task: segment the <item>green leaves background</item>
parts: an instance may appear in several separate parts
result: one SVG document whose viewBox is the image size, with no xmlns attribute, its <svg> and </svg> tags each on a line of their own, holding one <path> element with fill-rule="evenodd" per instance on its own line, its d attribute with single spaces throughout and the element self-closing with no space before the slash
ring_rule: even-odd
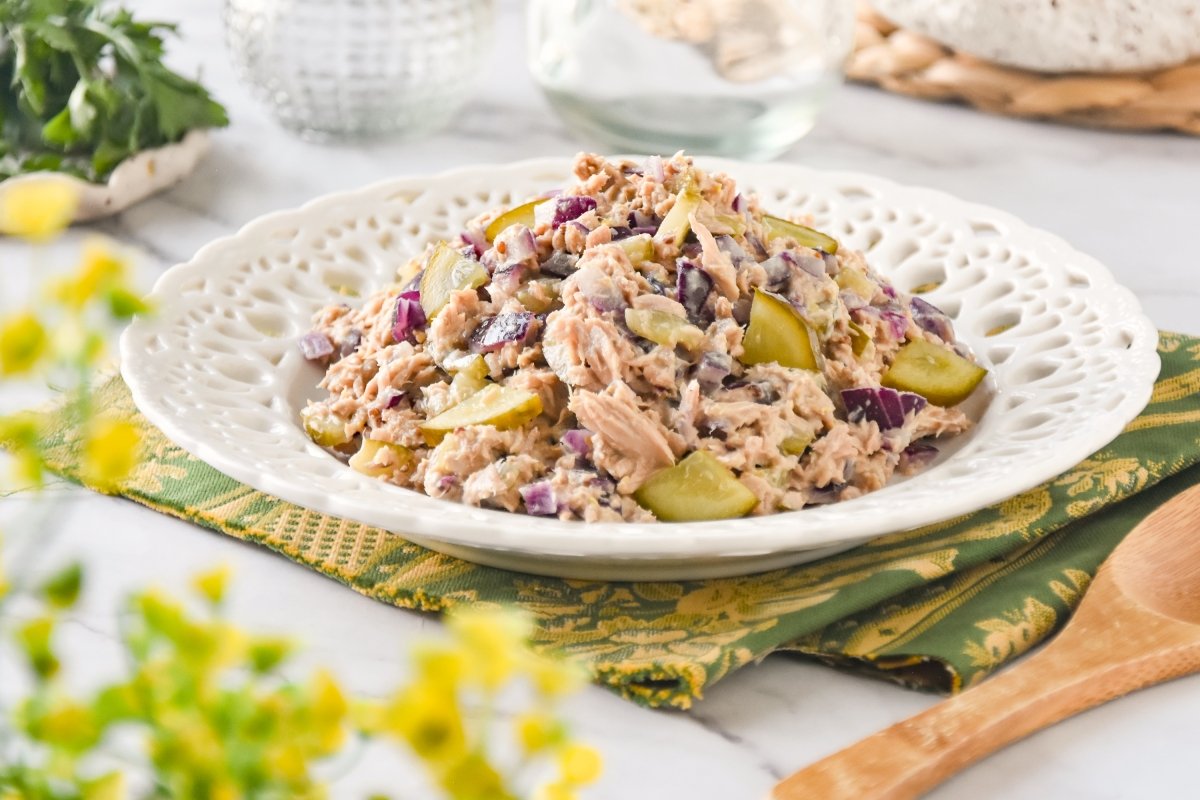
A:
<svg viewBox="0 0 1200 800">
<path fill-rule="evenodd" d="M 20 173 L 47 170 L 61 171 L 95 182 L 103 182 L 116 165 L 133 153 L 175 142 L 191 129 L 225 126 L 228 122 L 224 108 L 199 84 L 163 66 L 164 34 L 175 32 L 173 24 L 136 21 L 125 9 L 107 10 L 99 0 L 0 0 L 0 180 Z"/>
</svg>

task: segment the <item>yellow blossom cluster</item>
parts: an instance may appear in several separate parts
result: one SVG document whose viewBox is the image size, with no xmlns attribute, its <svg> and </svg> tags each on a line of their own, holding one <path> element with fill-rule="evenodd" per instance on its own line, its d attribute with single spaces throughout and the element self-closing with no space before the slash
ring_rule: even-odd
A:
<svg viewBox="0 0 1200 800">
<path fill-rule="evenodd" d="M 587 678 L 576 666 L 533 653 L 527 646 L 532 620 L 502 607 L 465 607 L 448 614 L 449 637 L 412 650 L 413 678 L 382 700 L 352 699 L 329 671 L 298 682 L 284 676 L 295 648 L 283 638 L 247 634 L 222 615 L 231 575 L 226 568 L 198 574 L 191 583 L 191 602 L 154 589 L 134 595 L 122 616 L 122 640 L 128 672 L 91 695 L 77 696 L 68 691 L 63 675 L 71 669 L 55 644 L 61 616 L 74 606 L 83 590 L 84 572 L 76 563 L 38 582 L 22 571 L 20 588 L 7 580 L 0 560 L 0 626 L 22 654 L 34 689 L 0 711 L 0 800 L 125 800 L 134 796 L 214 800 L 245 798 L 325 798 L 331 790 L 321 775 L 356 745 L 370 740 L 401 745 L 427 766 L 431 779 L 449 800 L 571 800 L 602 771 L 599 753 L 573 739 L 557 712 L 557 703 Z M 13 457 L 18 481 L 40 487 L 48 448 L 63 437 L 74 437 L 82 455 L 82 480 L 96 488 L 115 491 L 136 467 L 141 435 L 134 423 L 95 409 L 89 386 L 113 325 L 150 310 L 129 286 L 128 261 L 111 243 L 89 241 L 71 272 L 51 280 L 38 300 L 27 307 L 0 309 L 0 378 L 41 377 L 66 388 L 75 431 L 43 431 L 37 414 L 0 415 L 0 442 Z M 55 237 L 71 220 L 78 198 L 70 183 L 47 179 L 21 181 L 0 196 L 0 233 L 23 237 L 36 245 Z M 502 764 L 492 747 L 498 726 L 493 706 L 499 694 L 517 687 L 534 698 L 510 725 L 522 761 Z M 125 768 L 99 768 L 115 740 L 140 742 L 140 759 L 123 752 Z M 4 614 L 15 593 L 38 611 L 13 622 Z M 151 777 L 150 793 L 134 794 L 133 786 Z"/>
<path fill-rule="evenodd" d="M 65 274 L 50 278 L 40 298 L 23 307 L 0 309 L 0 379 L 40 377 L 69 388 L 68 399 L 73 404 L 83 455 L 83 478 L 89 484 L 106 491 L 114 490 L 134 469 L 140 438 L 136 428 L 126 420 L 111 418 L 90 407 L 88 379 L 106 354 L 106 340 L 114 326 L 150 309 L 131 287 L 128 259 L 108 241 L 97 239 L 86 242 L 77 264 Z M 79 199 L 74 184 L 54 178 L 23 179 L 0 195 L 0 232 L 24 238 L 37 245 L 54 237 L 69 223 Z M 36 416 L 22 414 L 0 418 L 0 441 L 12 455 L 18 483 L 39 485 L 47 433 L 39 429 Z"/>
</svg>

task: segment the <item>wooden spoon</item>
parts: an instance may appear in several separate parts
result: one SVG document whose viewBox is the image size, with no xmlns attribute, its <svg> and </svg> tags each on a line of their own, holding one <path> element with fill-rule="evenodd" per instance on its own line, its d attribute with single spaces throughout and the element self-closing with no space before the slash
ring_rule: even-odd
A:
<svg viewBox="0 0 1200 800">
<path fill-rule="evenodd" d="M 984 683 L 863 740 L 780 781 L 770 796 L 776 800 L 895 800 L 918 797 L 968 765 L 998 749 L 1065 718 L 1138 689 L 1200 671 L 1200 485 L 1181 493 L 1152 513 L 1127 536 L 1102 567 L 1067 627 L 1049 644 L 1034 655 Z"/>
</svg>

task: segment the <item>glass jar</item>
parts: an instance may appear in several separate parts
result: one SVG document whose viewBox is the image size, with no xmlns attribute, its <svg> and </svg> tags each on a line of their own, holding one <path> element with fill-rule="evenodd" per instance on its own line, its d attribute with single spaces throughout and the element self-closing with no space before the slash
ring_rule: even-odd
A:
<svg viewBox="0 0 1200 800">
<path fill-rule="evenodd" d="M 578 132 L 625 151 L 669 154 L 681 148 L 691 152 L 764 159 L 778 155 L 808 133 L 831 90 L 840 82 L 853 37 L 853 3 L 848 0 L 529 0 L 529 63 L 532 74 L 557 112 Z"/>
<path fill-rule="evenodd" d="M 239 74 L 283 126 L 305 133 L 330 135 L 428 132 L 445 124 L 465 101 L 491 37 L 492 0 L 225 0 L 224 15 L 227 43 Z"/>
</svg>

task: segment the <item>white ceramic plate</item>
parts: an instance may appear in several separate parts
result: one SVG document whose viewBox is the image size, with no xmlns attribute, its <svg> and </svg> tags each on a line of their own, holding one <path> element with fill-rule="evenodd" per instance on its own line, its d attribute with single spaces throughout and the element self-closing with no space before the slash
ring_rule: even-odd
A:
<svg viewBox="0 0 1200 800">
<path fill-rule="evenodd" d="M 173 440 L 220 471 L 265 492 L 309 508 L 378 526 L 440 551 L 507 568 L 572 577 L 616 579 L 673 579 L 742 574 L 811 560 L 881 535 L 940 521 L 995 503 L 1059 474 L 1112 440 L 1147 403 L 1159 366 L 1155 331 L 1132 296 L 1096 261 L 1006 214 L 929 190 L 905 187 L 864 175 L 819 172 L 796 166 L 700 160 L 701 165 L 727 171 L 775 212 L 805 212 L 849 247 L 867 249 L 870 261 L 904 289 L 941 280 L 928 299 L 956 318 L 956 330 L 992 372 L 969 410 L 980 424 L 946 449 L 938 462 L 923 473 L 852 501 L 795 512 L 733 521 L 677 524 L 584 524 L 485 510 L 431 498 L 357 474 L 309 441 L 298 423 L 298 412 L 318 391 L 319 370 L 302 359 L 296 345 L 317 308 L 343 300 L 345 288 L 363 295 L 392 280 L 397 267 L 430 240 L 451 236 L 467 219 L 488 208 L 513 203 L 569 181 L 569 161 L 555 159 L 465 169 L 429 178 L 398 179 L 317 200 L 300 209 L 265 216 L 164 274 L 153 291 L 158 315 L 137 320 L 121 339 L 123 374 L 141 411 Z"/>
</svg>

